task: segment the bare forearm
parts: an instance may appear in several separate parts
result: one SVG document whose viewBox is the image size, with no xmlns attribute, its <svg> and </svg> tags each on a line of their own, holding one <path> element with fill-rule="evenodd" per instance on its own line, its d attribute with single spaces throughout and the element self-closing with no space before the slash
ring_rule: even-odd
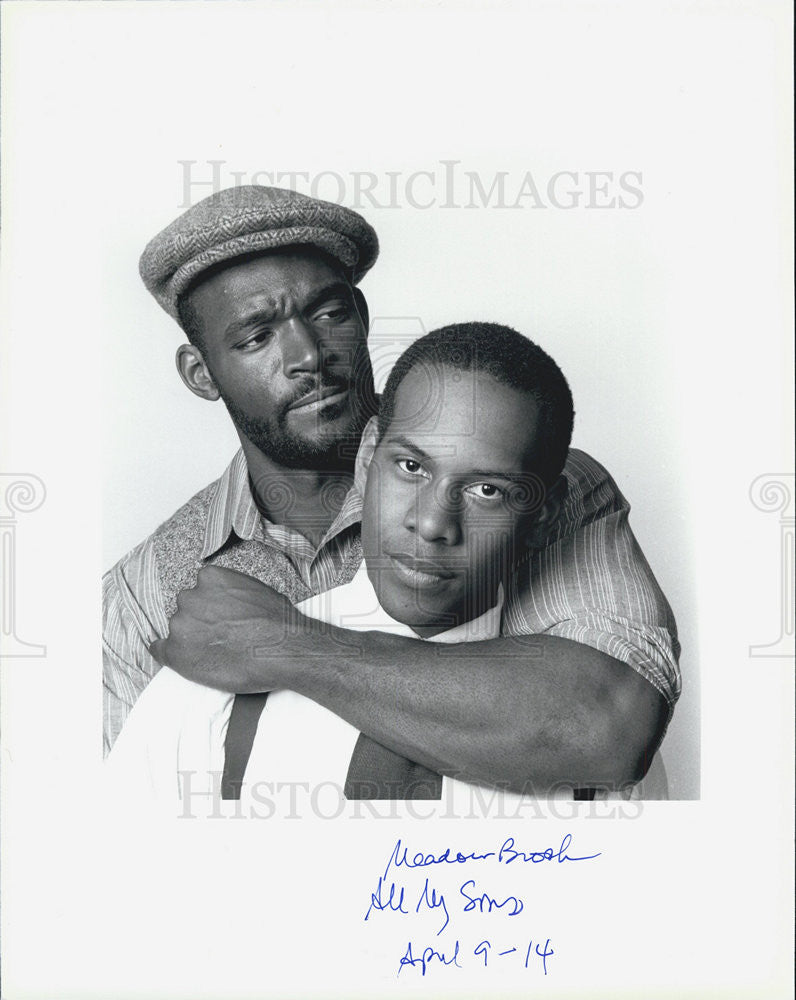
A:
<svg viewBox="0 0 796 1000">
<path fill-rule="evenodd" d="M 196 587 L 180 594 L 168 637 L 152 644 L 153 656 L 193 680 L 233 692 L 291 689 L 312 698 L 386 746 L 436 770 L 468 779 L 544 791 L 561 782 L 576 786 L 617 785 L 640 778 L 646 762 L 656 748 L 666 716 L 665 701 L 651 685 L 628 666 L 588 646 L 561 638 L 538 634 L 450 646 L 378 633 L 338 629 L 301 615 L 282 596 L 243 574 L 213 566 L 201 570 Z"/>
<path fill-rule="evenodd" d="M 592 648 L 566 639 L 547 636 L 508 638 L 454 645 L 427 643 L 376 632 L 358 633 L 310 624 L 304 640 L 296 642 L 288 657 L 291 687 L 328 708 L 376 740 L 411 759 L 442 772 L 466 779 L 544 791 L 560 782 L 577 786 L 618 785 L 640 778 L 644 760 L 656 744 L 665 713 L 662 697 L 628 666 Z"/>
</svg>

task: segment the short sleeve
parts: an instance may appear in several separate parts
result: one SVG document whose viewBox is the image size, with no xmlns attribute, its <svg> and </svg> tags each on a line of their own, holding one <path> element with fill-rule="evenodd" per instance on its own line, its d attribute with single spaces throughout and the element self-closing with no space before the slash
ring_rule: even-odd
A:
<svg viewBox="0 0 796 1000">
<path fill-rule="evenodd" d="M 103 576 L 103 703 L 104 707 L 103 750 L 107 756 L 135 702 L 160 667 L 148 651 L 150 643 L 168 631 L 156 574 L 154 554 L 150 542 L 144 542 Z"/>
<path fill-rule="evenodd" d="M 503 627 L 505 634 L 550 634 L 591 646 L 627 664 L 648 680 L 668 702 L 670 716 L 680 693 L 679 646 L 674 615 L 633 534 L 628 521 L 629 505 L 606 470 L 587 454 L 571 449 L 564 473 L 568 485 L 567 497 L 545 548 L 539 550 L 517 571 L 507 596 Z"/>
</svg>

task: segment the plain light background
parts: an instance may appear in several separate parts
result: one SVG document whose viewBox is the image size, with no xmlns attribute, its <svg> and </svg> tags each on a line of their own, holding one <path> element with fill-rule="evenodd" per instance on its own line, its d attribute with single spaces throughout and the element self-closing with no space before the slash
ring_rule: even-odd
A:
<svg viewBox="0 0 796 1000">
<path fill-rule="evenodd" d="M 127 197 L 111 211 L 103 238 L 100 305 L 103 310 L 103 558 L 106 569 L 197 491 L 220 474 L 239 444 L 225 410 L 192 397 L 177 377 L 173 357 L 181 332 L 145 291 L 137 275 L 138 256 L 148 240 L 192 201 L 208 194 L 217 169 L 221 187 L 265 173 L 304 172 L 297 189 L 351 202 L 358 196 L 353 174 L 367 170 L 378 177 L 373 196 L 383 207 L 358 199 L 381 241 L 381 257 L 361 287 L 370 301 L 377 375 L 386 377 L 390 361 L 421 332 L 449 322 L 477 319 L 506 323 L 533 337 L 555 357 L 571 382 L 577 410 L 575 443 L 605 464 L 634 507 L 630 522 L 674 610 L 682 637 L 684 689 L 664 751 L 675 799 L 699 795 L 697 617 L 693 584 L 693 524 L 683 463 L 692 431 L 680 407 L 692 317 L 677 316 L 695 197 L 704 198 L 704 165 L 684 153 L 681 115 L 696 112 L 671 76 L 645 73 L 643 48 L 627 52 L 620 72 L 608 72 L 590 31 L 573 20 L 565 54 L 533 41 L 531 19 L 522 49 L 507 56 L 498 75 L 464 69 L 484 53 L 466 47 L 434 86 L 434 57 L 454 28 L 453 16 L 425 15 L 423 21 L 366 17 L 374 49 L 350 36 L 351 56 L 344 60 L 336 49 L 334 21 L 322 18 L 303 44 L 300 70 L 289 53 L 269 53 L 268 83 L 243 58 L 223 85 L 193 80 L 192 115 L 183 108 L 162 131 L 152 119 L 152 105 L 133 92 L 121 117 L 127 130 L 147 141 L 124 143 L 118 180 Z M 376 57 L 387 24 L 392 45 L 412 56 L 417 71 L 388 89 L 381 73 L 349 109 L 345 97 L 355 65 Z M 154 41 L 166 93 L 179 93 L 181 62 Z M 342 76 L 340 94 L 288 85 L 309 71 Z M 502 172 L 507 209 L 471 193 L 470 172 L 487 193 Z M 580 207 L 558 209 L 548 195 L 548 182 L 561 170 L 577 176 L 557 181 L 557 202 L 571 204 L 567 189 L 580 189 Z M 644 192 L 639 208 L 587 208 L 589 202 L 640 201 L 620 188 L 621 177 Z M 473 45 L 483 14 L 461 11 L 454 26 Z M 193 59 L 213 66 L 214 41 L 208 33 L 203 42 L 192 35 Z M 606 195 L 591 196 L 589 172 L 611 173 Z M 250 14 L 233 7 L 223 23 L 234 36 Z M 511 16 L 498 12 L 488 25 L 503 44 Z M 529 195 L 517 200 L 529 172 L 544 208 Z M 454 184 L 446 185 L 444 161 L 453 161 Z M 397 173 L 397 197 L 391 199 L 388 172 Z M 418 171 L 431 171 L 436 181 L 409 180 Z M 698 54 L 698 38 L 683 45 L 693 58 Z M 274 89 L 272 73 L 285 82 Z"/>
<path fill-rule="evenodd" d="M 2 469 L 35 472 L 48 486 L 46 505 L 17 526 L 17 629 L 23 638 L 48 644 L 47 659 L 4 663 L 5 818 L 6 976 L 18 996 L 108 995 L 241 996 L 257 988 L 278 996 L 384 991 L 383 958 L 346 910 L 321 890 L 311 911 L 300 910 L 281 869 L 350 891 L 359 856 L 380 857 L 393 831 L 248 824 L 110 830 L 96 810 L 100 720 L 98 575 L 224 469 L 237 444 L 226 411 L 191 397 L 173 368 L 180 332 L 142 288 L 136 266 L 142 246 L 183 206 L 183 161 L 195 161 L 193 179 L 209 178 L 208 160 L 223 160 L 222 184 L 233 183 L 232 171 L 335 171 L 352 203 L 352 172 L 436 172 L 438 201 L 442 159 L 479 174 L 486 187 L 503 170 L 510 202 L 529 171 L 547 204 L 545 185 L 557 171 L 587 171 L 641 172 L 644 200 L 638 209 L 480 208 L 361 208 L 381 239 L 382 257 L 362 285 L 383 346 L 377 372 L 424 328 L 474 317 L 511 324 L 539 341 L 559 362 L 572 385 L 577 413 L 574 443 L 604 463 L 632 504 L 631 525 L 678 618 L 685 689 L 664 745 L 673 798 L 700 800 L 647 808 L 639 823 L 588 827 L 612 861 L 576 916 L 550 885 L 538 898 L 570 937 L 568 964 L 548 992 L 587 985 L 594 995 L 651 994 L 650 973 L 662 993 L 770 996 L 789 968 L 787 866 L 777 846 L 788 842 L 792 662 L 749 658 L 748 647 L 774 639 L 780 626 L 779 526 L 748 500 L 756 476 L 785 472 L 790 463 L 790 157 L 789 8 L 777 3 L 452 5 L 339 4 L 9 4 L 3 10 L 3 420 L 8 433 Z M 341 853 L 334 875 L 310 851 L 319 836 Z M 746 915 L 740 924 L 725 903 L 730 870 Z M 306 957 L 315 946 L 324 955 L 326 981 Z M 523 985 L 496 978 L 507 994 Z M 610 941 L 630 941 L 620 957 Z M 463 823 L 458 840 L 477 835 Z"/>
</svg>

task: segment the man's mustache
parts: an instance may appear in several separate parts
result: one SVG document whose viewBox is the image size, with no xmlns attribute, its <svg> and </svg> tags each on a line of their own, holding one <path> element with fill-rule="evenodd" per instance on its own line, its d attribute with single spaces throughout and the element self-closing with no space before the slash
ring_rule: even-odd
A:
<svg viewBox="0 0 796 1000">
<path fill-rule="evenodd" d="M 329 374 L 316 378 L 308 378 L 297 385 L 286 406 L 290 407 L 311 393 L 322 392 L 331 394 L 346 391 L 351 388 L 352 382 L 348 376 Z"/>
</svg>

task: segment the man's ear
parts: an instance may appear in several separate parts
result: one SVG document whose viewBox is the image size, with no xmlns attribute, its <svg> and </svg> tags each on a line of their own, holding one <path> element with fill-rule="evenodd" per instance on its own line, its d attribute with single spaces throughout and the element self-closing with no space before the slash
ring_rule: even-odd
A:
<svg viewBox="0 0 796 1000">
<path fill-rule="evenodd" d="M 546 490 L 544 503 L 534 517 L 526 538 L 527 547 L 534 549 L 540 549 L 545 546 L 551 530 L 557 519 L 567 493 L 568 483 L 562 473 L 551 487 Z"/>
<path fill-rule="evenodd" d="M 178 372 L 185 385 L 196 395 L 204 399 L 215 401 L 220 397 L 220 393 L 198 348 L 190 344 L 183 344 L 178 348 L 175 359 Z"/>
<path fill-rule="evenodd" d="M 378 443 L 378 416 L 370 418 L 364 429 L 355 462 L 355 487 L 360 496 L 364 497 L 367 473 Z"/>
<path fill-rule="evenodd" d="M 366 336 L 369 334 L 369 309 L 363 293 L 358 287 L 352 288 L 354 303 L 362 321 Z"/>
</svg>

